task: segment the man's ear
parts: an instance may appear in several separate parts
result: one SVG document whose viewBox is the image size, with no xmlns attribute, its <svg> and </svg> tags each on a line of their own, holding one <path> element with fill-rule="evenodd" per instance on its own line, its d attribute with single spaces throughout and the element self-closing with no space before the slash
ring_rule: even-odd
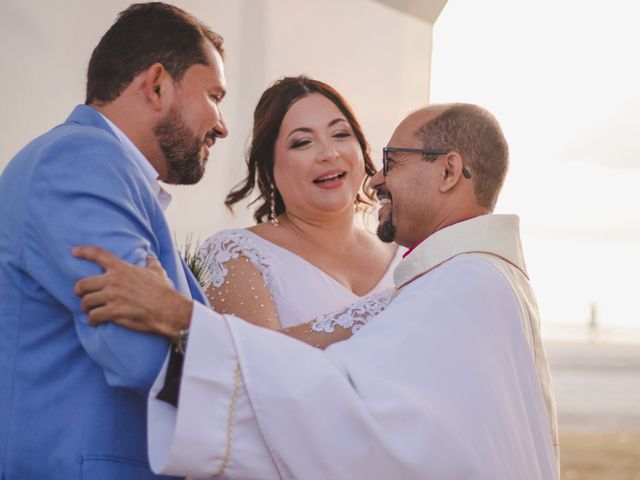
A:
<svg viewBox="0 0 640 480">
<path fill-rule="evenodd" d="M 452 151 L 447 154 L 441 156 L 442 174 L 442 178 L 440 184 L 440 192 L 445 193 L 453 188 L 461 181 L 462 175 L 462 171 L 464 166 L 462 158 L 459 153 L 455 151 Z"/>
<path fill-rule="evenodd" d="M 161 110 L 164 108 L 169 96 L 169 90 L 171 76 L 160 63 L 155 63 L 148 68 L 144 73 L 143 84 L 143 90 L 146 98 L 153 107 L 154 109 Z"/>
</svg>

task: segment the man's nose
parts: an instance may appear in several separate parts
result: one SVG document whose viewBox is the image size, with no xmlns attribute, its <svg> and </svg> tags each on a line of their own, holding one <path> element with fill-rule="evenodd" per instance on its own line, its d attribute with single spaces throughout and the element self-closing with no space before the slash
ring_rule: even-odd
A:
<svg viewBox="0 0 640 480">
<path fill-rule="evenodd" d="M 383 186 L 385 185 L 385 178 L 383 174 L 383 171 L 384 170 L 380 169 L 371 177 L 370 181 L 370 185 L 374 190 L 378 190 L 379 189 Z"/>
<path fill-rule="evenodd" d="M 228 130 L 221 111 L 219 111 L 219 118 L 218 122 L 214 128 L 214 134 L 216 138 L 223 138 L 227 137 L 228 133 Z"/>
</svg>

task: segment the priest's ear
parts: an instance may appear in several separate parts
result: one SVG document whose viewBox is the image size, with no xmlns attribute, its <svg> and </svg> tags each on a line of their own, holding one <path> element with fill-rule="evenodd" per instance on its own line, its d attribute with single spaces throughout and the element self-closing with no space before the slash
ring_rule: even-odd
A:
<svg viewBox="0 0 640 480">
<path fill-rule="evenodd" d="M 465 174 L 464 162 L 460 154 L 454 150 L 441 156 L 442 176 L 440 184 L 440 192 L 443 193 L 447 192 L 454 188 L 458 183 L 464 180 Z"/>
</svg>

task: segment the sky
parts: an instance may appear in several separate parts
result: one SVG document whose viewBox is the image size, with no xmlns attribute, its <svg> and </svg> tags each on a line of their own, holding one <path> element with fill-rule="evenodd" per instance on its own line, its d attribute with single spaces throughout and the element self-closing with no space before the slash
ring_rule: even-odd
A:
<svg viewBox="0 0 640 480">
<path fill-rule="evenodd" d="M 431 91 L 431 102 L 463 101 L 480 104 L 496 115 L 510 144 L 511 166 L 496 213 L 517 213 L 521 219 L 522 235 L 530 278 L 536 290 L 545 326 L 585 326 L 594 310 L 600 325 L 608 329 L 640 329 L 640 306 L 637 301 L 640 269 L 640 63 L 637 59 L 637 49 L 640 44 L 640 2 L 616 0 L 607 1 L 543 0 L 532 2 L 501 0 L 449 0 L 434 27 Z"/>
</svg>

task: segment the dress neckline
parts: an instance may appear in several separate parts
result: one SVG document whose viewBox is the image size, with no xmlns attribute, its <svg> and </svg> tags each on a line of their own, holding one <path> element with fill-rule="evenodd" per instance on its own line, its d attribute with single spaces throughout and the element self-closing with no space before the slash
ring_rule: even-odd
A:
<svg viewBox="0 0 640 480">
<path fill-rule="evenodd" d="M 375 285 L 368 291 L 362 295 L 357 294 L 341 282 L 305 258 L 263 237 L 246 228 L 245 227 L 237 230 L 247 233 L 251 236 L 280 250 L 306 264 L 343 289 L 350 293 L 357 299 L 361 299 L 374 292 L 388 275 L 397 258 L 400 253 L 400 249 L 397 245 L 395 251 L 384 272 L 380 277 Z"/>
</svg>

